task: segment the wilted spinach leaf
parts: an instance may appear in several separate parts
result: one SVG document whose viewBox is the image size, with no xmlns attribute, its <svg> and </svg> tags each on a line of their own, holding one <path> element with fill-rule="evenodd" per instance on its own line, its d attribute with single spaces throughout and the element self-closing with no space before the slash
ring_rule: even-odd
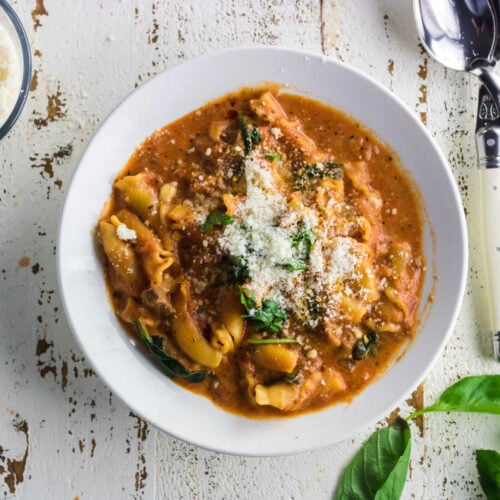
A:
<svg viewBox="0 0 500 500">
<path fill-rule="evenodd" d="M 151 336 L 147 328 L 144 324 L 141 319 L 137 318 L 134 321 L 134 325 L 139 336 L 158 365 L 163 370 L 165 374 L 172 378 L 179 378 L 192 383 L 197 383 L 202 382 L 209 373 L 206 371 L 190 371 L 176 359 L 166 353 L 162 348 L 162 339 L 158 336 Z"/>
<path fill-rule="evenodd" d="M 339 179 L 343 177 L 343 165 L 338 163 L 330 162 L 323 163 L 305 164 L 296 169 L 295 176 L 295 188 L 300 190 L 307 189 L 314 187 L 318 179 L 328 178 Z"/>
<path fill-rule="evenodd" d="M 353 347 L 352 352 L 352 358 L 357 361 L 363 359 L 370 351 L 375 345 L 378 341 L 378 335 L 375 331 L 370 331 L 362 338 L 357 340 Z"/>
<path fill-rule="evenodd" d="M 254 125 L 252 129 L 250 129 L 244 116 L 238 113 L 238 124 L 241 132 L 245 150 L 245 155 L 248 156 L 253 149 L 261 140 L 261 135 L 257 127 Z"/>
</svg>

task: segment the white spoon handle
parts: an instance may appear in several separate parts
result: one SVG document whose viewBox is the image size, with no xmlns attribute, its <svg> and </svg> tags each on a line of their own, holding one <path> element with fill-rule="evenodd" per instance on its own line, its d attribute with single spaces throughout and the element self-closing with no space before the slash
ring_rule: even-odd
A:
<svg viewBox="0 0 500 500">
<path fill-rule="evenodd" d="M 484 248 L 486 259 L 489 294 L 490 322 L 493 338 L 493 344 L 495 359 L 500 362 L 500 168 L 483 168 L 479 170 L 481 178 L 482 218 L 482 223 L 484 243 Z"/>
</svg>

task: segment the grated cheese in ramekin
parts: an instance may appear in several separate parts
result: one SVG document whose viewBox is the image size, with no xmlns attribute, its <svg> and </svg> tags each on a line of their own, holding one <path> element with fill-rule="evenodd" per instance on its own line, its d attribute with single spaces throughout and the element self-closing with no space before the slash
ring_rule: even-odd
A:
<svg viewBox="0 0 500 500">
<path fill-rule="evenodd" d="M 21 76 L 19 55 L 12 37 L 4 27 L 0 24 L 0 127 L 6 121 L 14 106 L 18 96 L 21 83 Z"/>
</svg>

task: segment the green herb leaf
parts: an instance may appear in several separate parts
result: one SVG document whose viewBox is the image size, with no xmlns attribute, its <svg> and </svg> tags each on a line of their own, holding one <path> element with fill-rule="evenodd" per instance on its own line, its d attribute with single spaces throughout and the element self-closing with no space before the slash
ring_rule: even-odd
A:
<svg viewBox="0 0 500 500">
<path fill-rule="evenodd" d="M 296 372 L 289 374 L 283 376 L 281 380 L 283 382 L 292 385 L 299 385 L 301 377 L 300 376 L 300 370 L 297 370 Z"/>
<path fill-rule="evenodd" d="M 291 258 L 284 262 L 283 265 L 287 270 L 292 271 L 297 271 L 304 270 L 308 268 L 308 266 L 303 260 L 296 258 Z"/>
<path fill-rule="evenodd" d="M 476 412 L 483 413 L 500 414 L 500 375 L 485 375 L 481 376 L 475 376 L 465 377 L 444 391 L 434 404 L 428 407 L 419 410 L 410 415 L 407 420 L 411 419 L 421 414 L 429 412 Z"/>
<path fill-rule="evenodd" d="M 250 277 L 250 273 L 247 262 L 243 257 L 230 255 L 228 257 L 230 263 L 229 274 L 230 282 L 243 282 Z"/>
<path fill-rule="evenodd" d="M 292 235 L 292 247 L 298 247 L 303 246 L 305 253 L 305 258 L 309 258 L 313 246 L 316 240 L 315 234 L 311 230 L 307 229 L 297 234 Z"/>
<path fill-rule="evenodd" d="M 250 338 L 246 341 L 250 344 L 256 344 L 254 345 L 263 344 L 274 344 L 293 343 L 297 343 L 297 340 L 288 338 L 270 338 L 260 339 L 254 338 Z"/>
<path fill-rule="evenodd" d="M 493 450 L 476 450 L 476 463 L 479 474 L 480 484 L 488 500 L 498 500 L 500 497 L 500 453 Z"/>
<path fill-rule="evenodd" d="M 233 223 L 234 219 L 233 217 L 223 213 L 217 210 L 207 216 L 207 217 L 201 228 L 202 232 L 206 233 L 212 230 L 213 226 L 225 226 Z"/>
<path fill-rule="evenodd" d="M 464 378 L 444 391 L 433 405 L 413 413 L 405 420 L 398 418 L 391 427 L 382 429 L 373 434 L 345 470 L 336 494 L 337 499 L 349 498 L 355 500 L 369 498 L 393 500 L 400 497 L 406 477 L 410 452 L 410 432 L 406 421 L 426 412 L 472 412 L 500 414 L 500 375 L 484 375 Z M 482 487 L 488 499 L 500 499 L 500 453 L 490 450 L 476 450 L 476 459 Z"/>
<path fill-rule="evenodd" d="M 266 159 L 270 159 L 274 161 L 279 161 L 281 160 L 280 155 L 274 152 L 267 152 L 263 154 Z"/>
<path fill-rule="evenodd" d="M 343 165 L 338 163 L 330 162 L 323 163 L 307 164 L 300 167 L 296 170 L 295 175 L 296 180 L 295 185 L 296 189 L 305 189 L 313 186 L 316 180 L 326 178 L 340 179 L 343 175 Z"/>
<path fill-rule="evenodd" d="M 250 136 L 252 143 L 252 148 L 259 143 L 260 143 L 261 139 L 261 135 L 257 127 L 254 124 L 252 131 L 250 132 Z"/>
<path fill-rule="evenodd" d="M 342 475 L 339 486 L 336 492 L 335 499 L 364 500 L 369 498 L 380 500 L 392 500 L 400 498 L 406 480 L 411 448 L 411 433 L 406 421 L 398 417 L 391 426 L 379 430 L 373 434 L 355 456 Z"/>
<path fill-rule="evenodd" d="M 276 333 L 282 330 L 287 317 L 287 316 L 281 309 L 277 303 L 271 300 L 264 300 L 261 306 L 250 312 L 246 315 L 244 317 L 250 320 L 254 331 L 260 331 L 264 330 Z"/>
<path fill-rule="evenodd" d="M 247 313 L 241 317 L 248 319 L 251 323 L 254 331 L 260 331 L 265 330 L 273 333 L 277 333 L 282 330 L 285 322 L 287 318 L 286 314 L 274 300 L 263 300 L 261 307 L 256 307 L 256 297 L 252 291 L 244 287 L 240 287 L 240 300 Z"/>
<path fill-rule="evenodd" d="M 243 287 L 239 287 L 240 293 L 240 300 L 246 311 L 248 312 L 256 308 L 256 299 L 255 295 L 252 291 L 247 288 Z"/>
<path fill-rule="evenodd" d="M 135 328 L 139 336 L 160 368 L 163 370 L 166 375 L 172 378 L 179 378 L 192 383 L 201 383 L 210 372 L 205 371 L 193 371 L 189 370 L 176 359 L 166 353 L 162 348 L 162 338 L 158 336 L 151 336 L 147 328 L 144 324 L 141 319 L 137 318 L 134 321 Z"/>
<path fill-rule="evenodd" d="M 372 349 L 378 341 L 378 335 L 375 331 L 370 331 L 362 338 L 356 341 L 352 350 L 352 358 L 357 361 L 362 359 L 370 352 L 372 352 Z"/>
<path fill-rule="evenodd" d="M 245 150 L 245 156 L 249 155 L 253 149 L 261 140 L 261 135 L 259 131 L 255 125 L 250 129 L 244 116 L 239 113 L 237 118 L 239 127 L 241 132 Z"/>
<path fill-rule="evenodd" d="M 303 175 L 310 179 L 322 179 L 327 177 L 336 179 L 340 178 L 343 174 L 343 165 L 338 163 L 330 162 L 322 163 L 310 164 L 303 166 Z"/>
</svg>

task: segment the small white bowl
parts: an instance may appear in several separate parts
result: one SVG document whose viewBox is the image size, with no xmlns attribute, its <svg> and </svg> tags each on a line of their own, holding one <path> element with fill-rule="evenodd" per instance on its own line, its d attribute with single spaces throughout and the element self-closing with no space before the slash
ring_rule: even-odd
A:
<svg viewBox="0 0 500 500">
<path fill-rule="evenodd" d="M 8 100 L 5 104 L 0 103 L 0 141 L 11 130 L 19 117 L 26 101 L 28 95 L 32 74 L 32 62 L 29 42 L 23 26 L 19 18 L 13 8 L 4 0 L 0 0 L 0 44 L 3 39 L 5 47 L 9 47 L 9 55 L 13 56 L 10 62 L 9 77 L 13 85 L 12 98 Z"/>
<path fill-rule="evenodd" d="M 112 391 L 138 414 L 152 424 L 176 437 L 205 448 L 233 454 L 267 456 L 290 454 L 327 446 L 351 436 L 388 414 L 416 388 L 441 352 L 456 320 L 464 291 L 467 265 L 467 240 L 463 210 L 457 188 L 447 163 L 428 132 L 409 109 L 388 91 L 369 77 L 346 65 L 318 55 L 295 50 L 261 47 L 254 47 L 210 53 L 167 70 L 143 85 L 124 100 L 98 129 L 82 158 L 67 194 L 61 221 L 58 248 L 58 271 L 60 288 L 67 317 L 80 346 L 95 369 Z M 310 96 L 344 111 L 361 122 L 395 150 L 419 188 L 427 211 L 424 243 L 428 269 L 423 292 L 423 305 L 432 289 L 436 299 L 426 310 L 417 336 L 404 356 L 350 403 L 335 406 L 299 417 L 282 419 L 254 420 L 225 412 L 203 397 L 191 393 L 176 385 L 157 369 L 120 327 L 107 297 L 101 264 L 97 257 L 92 233 L 102 207 L 110 194 L 113 179 L 140 143 L 155 130 L 218 97 L 244 86 L 256 85 L 265 81 L 288 84 Z M 435 271 L 439 277 L 436 283 L 432 278 Z"/>
</svg>

